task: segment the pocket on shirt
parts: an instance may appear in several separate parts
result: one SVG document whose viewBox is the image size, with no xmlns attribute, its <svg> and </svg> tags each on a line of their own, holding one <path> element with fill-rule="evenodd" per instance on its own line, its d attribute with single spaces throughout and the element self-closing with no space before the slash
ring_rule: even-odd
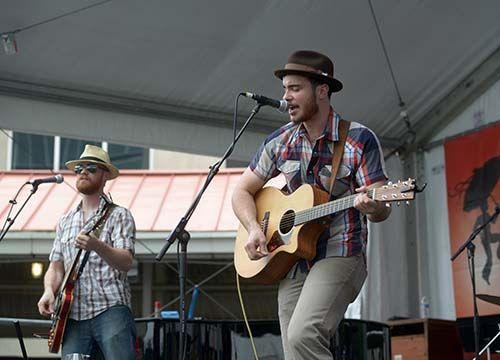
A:
<svg viewBox="0 0 500 360">
<path fill-rule="evenodd" d="M 323 190 L 327 191 L 327 193 L 330 189 L 331 179 L 331 170 L 332 166 L 330 165 L 325 165 L 319 172 L 319 176 Z"/>
<path fill-rule="evenodd" d="M 72 227 L 68 230 L 64 231 L 64 232 L 60 240 L 62 244 L 67 245 L 75 242 L 75 240 L 79 233 L 76 228 Z"/>
<path fill-rule="evenodd" d="M 300 173 L 300 161 L 292 160 L 288 160 L 278 166 L 278 170 L 285 176 L 287 183 L 288 184 L 290 184 L 294 178 L 295 177 Z"/>
<path fill-rule="evenodd" d="M 352 176 L 351 177 L 352 171 L 348 166 L 341 164 L 339 167 L 336 177 L 335 186 L 334 184 L 333 194 L 335 197 L 339 197 L 345 194 L 350 190 L 351 186 Z M 330 189 L 330 183 L 328 183 L 327 191 Z M 331 175 L 331 166 L 329 166 L 330 170 L 330 177 L 327 178 L 330 179 Z"/>
</svg>

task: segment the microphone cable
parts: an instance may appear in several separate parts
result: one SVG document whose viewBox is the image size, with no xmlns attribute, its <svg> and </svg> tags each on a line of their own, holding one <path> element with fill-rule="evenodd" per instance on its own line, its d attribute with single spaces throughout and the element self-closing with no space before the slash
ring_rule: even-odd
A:
<svg viewBox="0 0 500 360">
<path fill-rule="evenodd" d="M 235 271 L 236 275 L 236 279 L 237 289 L 239 299 L 242 312 L 244 319 L 244 320 L 248 333 L 255 359 L 255 360 L 259 360 L 258 354 L 256 348 L 254 341 L 253 335 L 247 318 L 244 302 L 242 296 L 239 279 L 239 274 Z"/>
</svg>

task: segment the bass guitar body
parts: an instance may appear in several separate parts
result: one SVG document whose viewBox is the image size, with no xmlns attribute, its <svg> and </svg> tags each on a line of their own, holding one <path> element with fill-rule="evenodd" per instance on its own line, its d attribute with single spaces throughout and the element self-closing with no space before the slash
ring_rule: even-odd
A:
<svg viewBox="0 0 500 360">
<path fill-rule="evenodd" d="M 68 317 L 71 310 L 72 305 L 74 296 L 73 293 L 75 282 L 68 282 L 61 292 L 56 300 L 55 308 L 56 310 L 52 327 L 49 336 L 48 344 L 49 348 L 49 352 L 54 353 L 58 353 L 62 342 L 65 330 Z"/>
</svg>

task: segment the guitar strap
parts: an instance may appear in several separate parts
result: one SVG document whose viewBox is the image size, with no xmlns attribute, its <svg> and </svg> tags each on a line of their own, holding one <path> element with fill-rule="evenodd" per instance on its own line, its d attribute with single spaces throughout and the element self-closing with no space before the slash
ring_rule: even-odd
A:
<svg viewBox="0 0 500 360">
<path fill-rule="evenodd" d="M 339 139 L 333 143 L 332 169 L 331 174 L 330 196 L 331 196 L 340 164 L 341 163 L 344 151 L 344 147 L 350 125 L 350 122 L 343 119 L 340 119 L 338 126 L 338 131 Z"/>
<path fill-rule="evenodd" d="M 93 227 L 94 228 L 87 233 L 88 234 L 94 231 L 94 235 L 98 238 L 100 238 L 100 235 L 102 231 L 103 227 L 115 205 L 114 203 L 107 203 L 105 206 L 105 212 L 102 216 Z M 76 276 L 75 281 L 80 277 L 87 262 L 90 255 L 90 251 L 86 251 L 84 256 L 81 262 Z"/>
</svg>

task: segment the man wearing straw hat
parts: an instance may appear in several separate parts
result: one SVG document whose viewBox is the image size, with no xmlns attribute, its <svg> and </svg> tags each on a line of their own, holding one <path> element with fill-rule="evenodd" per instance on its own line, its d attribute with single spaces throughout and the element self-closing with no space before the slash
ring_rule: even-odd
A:
<svg viewBox="0 0 500 360">
<path fill-rule="evenodd" d="M 66 162 L 66 167 L 76 173 L 76 186 L 83 199 L 78 206 L 62 217 L 57 225 L 56 236 L 50 256 L 50 265 L 44 277 L 44 292 L 38 303 L 39 313 L 45 316 L 53 315 L 55 297 L 71 264 L 80 248 L 90 253 L 89 258 L 75 286 L 73 302 L 63 338 L 62 349 L 63 358 L 66 354 L 76 353 L 94 356 L 99 348 L 106 359 L 135 359 L 135 341 L 136 333 L 134 319 L 130 309 L 131 303 L 130 287 L 127 278 L 127 272 L 131 269 L 134 253 L 135 231 L 134 220 L 129 210 L 111 203 L 103 191 L 106 181 L 116 178 L 119 174 L 118 170 L 110 161 L 108 153 L 100 147 L 87 144 L 79 159 Z M 108 207 L 109 209 L 102 226 L 96 230 L 89 232 Z"/>
<path fill-rule="evenodd" d="M 306 182 L 330 193 L 331 200 L 357 193 L 353 207 L 327 218 L 328 226 L 317 241 L 316 256 L 312 261 L 300 260 L 280 283 L 278 294 L 278 309 L 285 359 L 331 359 L 330 340 L 349 304 L 357 297 L 366 277 L 365 247 L 367 238 L 367 219 L 373 222 L 383 221 L 390 215 L 390 209 L 367 197 L 366 190 L 370 187 L 380 186 L 387 180 L 380 145 L 374 133 L 359 123 L 342 121 L 340 116 L 330 105 L 331 94 L 340 91 L 344 85 L 334 77 L 334 63 L 326 56 L 314 51 L 301 50 L 293 53 L 284 68 L 275 71 L 275 76 L 282 80 L 284 91 L 283 99 L 288 102 L 290 122 L 268 136 L 242 176 L 233 194 L 233 210 L 249 234 L 244 248 L 252 261 L 268 256 L 267 242 L 256 216 L 254 196 L 268 180 L 280 174 L 284 174 L 287 184 L 287 191 L 292 192 Z M 334 143 L 345 137 L 345 146 L 340 145 L 338 173 L 333 180 Z M 331 190 L 331 181 L 335 181 Z"/>
</svg>

